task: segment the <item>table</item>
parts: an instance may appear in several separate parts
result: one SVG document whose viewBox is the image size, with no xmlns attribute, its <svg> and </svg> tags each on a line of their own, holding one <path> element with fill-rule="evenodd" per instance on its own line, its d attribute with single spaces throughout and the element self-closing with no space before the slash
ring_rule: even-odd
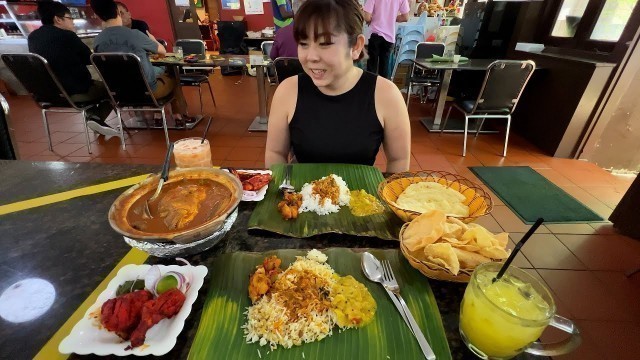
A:
<svg viewBox="0 0 640 360">
<path fill-rule="evenodd" d="M 424 69 L 433 70 L 443 70 L 444 74 L 439 93 L 435 116 L 421 119 L 421 123 L 426 127 L 429 132 L 440 132 L 440 128 L 448 91 L 452 74 L 454 70 L 462 70 L 485 71 L 490 64 L 496 60 L 492 59 L 469 59 L 469 61 L 457 63 L 449 62 L 436 62 L 428 61 L 424 58 L 418 58 L 412 61 L 418 66 Z M 445 129 L 444 132 L 463 132 L 463 127 L 459 129 Z M 448 124 L 453 124 L 450 120 Z M 484 129 L 481 133 L 485 133 Z"/>
<path fill-rule="evenodd" d="M 0 244 L 4 250 L 0 254 L 0 268 L 4 271 L 0 281 L 0 293 L 11 284 L 28 277 L 37 277 L 50 281 L 55 286 L 57 297 L 53 307 L 37 320 L 13 325 L 0 318 L 0 347 L 3 357 L 14 359 L 31 359 L 131 248 L 108 225 L 107 213 L 111 204 L 126 188 L 121 188 L 12 213 L 0 215 Z M 0 170 L 5 176 L 0 177 L 0 206 L 10 203 L 156 171 L 158 167 L 143 165 L 111 165 L 107 164 L 15 161 L 0 160 Z M 247 231 L 247 224 L 256 203 L 244 202 L 239 205 L 239 215 L 231 230 L 222 241 L 206 252 L 186 258 L 194 265 L 207 265 L 212 263 L 217 255 L 237 251 L 263 251 L 285 248 L 305 249 L 335 247 L 366 248 L 398 248 L 398 242 L 337 234 L 327 234 L 305 239 L 296 239 L 260 231 Z M 461 342 L 458 331 L 459 304 L 465 288 L 465 284 L 429 280 L 440 310 L 449 345 L 454 359 L 476 359 Z M 205 297 L 210 285 L 206 280 L 174 348 L 162 359 L 179 359 L 186 358 L 198 327 Z M 150 257 L 148 263 L 169 264 L 166 260 Z M 541 359 L 528 355 L 522 355 L 517 359 Z M 73 355 L 69 358 L 91 358 Z"/>
<path fill-rule="evenodd" d="M 198 62 L 186 62 L 183 60 L 179 60 L 174 57 L 167 57 L 152 61 L 153 65 L 159 65 L 172 66 L 176 69 L 183 67 L 205 68 L 207 67 L 230 66 L 239 66 L 230 59 L 242 59 L 245 63 L 241 65 L 249 64 L 256 67 L 256 73 L 258 96 L 258 114 L 249 127 L 248 131 L 267 131 L 268 122 L 265 81 L 265 68 L 271 65 L 272 61 L 268 56 L 254 55 L 245 55 L 223 54 L 221 55 L 215 55 L 211 58 L 207 59 L 203 55 Z M 196 121 L 190 128 L 190 129 L 198 123 Z M 202 116 L 197 120 L 201 120 Z"/>
</svg>

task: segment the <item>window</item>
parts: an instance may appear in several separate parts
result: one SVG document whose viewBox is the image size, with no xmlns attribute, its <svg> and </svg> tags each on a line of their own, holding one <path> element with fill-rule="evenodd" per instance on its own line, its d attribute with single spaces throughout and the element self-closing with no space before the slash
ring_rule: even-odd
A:
<svg viewBox="0 0 640 360">
<path fill-rule="evenodd" d="M 614 42 L 618 41 L 629 19 L 638 0 L 607 0 L 603 8 L 598 17 L 598 19 L 590 36 L 591 40 L 607 41 Z"/>
<path fill-rule="evenodd" d="M 563 0 L 560 10 L 554 24 L 551 35 L 555 37 L 570 38 L 574 37 L 579 24 L 586 10 L 589 0 Z"/>
</svg>

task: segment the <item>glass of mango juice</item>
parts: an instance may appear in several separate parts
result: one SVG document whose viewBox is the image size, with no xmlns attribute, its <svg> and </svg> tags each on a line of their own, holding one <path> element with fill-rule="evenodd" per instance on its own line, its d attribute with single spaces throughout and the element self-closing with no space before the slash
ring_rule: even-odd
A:
<svg viewBox="0 0 640 360">
<path fill-rule="evenodd" d="M 546 285 L 525 271 L 515 267 L 509 267 L 501 279 L 493 281 L 503 264 L 491 262 L 478 266 L 474 271 L 467 287 L 462 301 L 460 315 L 460 332 L 463 340 L 469 349 L 482 359 L 509 359 L 523 352 L 539 355 L 554 356 L 571 352 L 580 345 L 581 339 L 579 331 L 573 322 L 555 314 L 556 310 L 555 303 Z M 565 339 L 557 343 L 547 344 L 536 342 L 544 330 L 549 325 L 571 334 Z"/>
</svg>

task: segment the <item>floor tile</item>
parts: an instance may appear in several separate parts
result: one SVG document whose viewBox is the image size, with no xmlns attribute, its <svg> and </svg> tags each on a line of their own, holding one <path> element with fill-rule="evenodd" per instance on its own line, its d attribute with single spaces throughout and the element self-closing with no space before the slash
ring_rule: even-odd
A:
<svg viewBox="0 0 640 360">
<path fill-rule="evenodd" d="M 552 233 L 557 234 L 590 234 L 594 233 L 595 229 L 591 225 L 587 223 L 567 223 L 563 224 L 547 224 L 545 225 Z"/>
<path fill-rule="evenodd" d="M 580 270 L 586 269 L 585 265 L 561 242 L 552 234 L 534 234 L 521 249 L 522 253 L 531 264 L 537 269 L 557 269 Z M 513 241 L 517 243 L 523 237 L 524 233 L 512 233 L 510 235 Z"/>
<path fill-rule="evenodd" d="M 628 310 L 625 306 L 625 300 L 613 293 L 596 275 L 589 271 L 536 269 L 546 282 L 557 298 L 570 308 L 573 319 L 590 320 L 615 320 L 626 321 L 630 319 Z"/>
<path fill-rule="evenodd" d="M 491 232 L 495 234 L 500 233 L 504 231 L 500 226 L 496 220 L 489 214 L 489 215 L 482 216 L 478 218 L 474 221 L 474 223 L 481 225 Z"/>
<path fill-rule="evenodd" d="M 531 225 L 526 224 L 519 218 L 506 206 L 498 205 L 493 207 L 492 215 L 504 230 L 505 231 L 511 233 L 523 233 L 527 232 Z M 549 230 L 543 225 L 537 229 L 536 233 L 549 233 Z"/>
<path fill-rule="evenodd" d="M 534 267 L 528 260 L 522 252 L 522 251 L 519 252 L 513 260 L 512 265 L 523 269 L 533 269 Z M 507 249 L 512 251 L 515 247 L 515 242 L 513 241 L 512 234 L 510 234 L 510 239 L 507 245 Z"/>
<path fill-rule="evenodd" d="M 583 263 L 591 270 L 608 270 L 625 271 L 640 266 L 640 242 L 622 235 L 601 235 L 593 234 L 591 235 L 557 235 L 558 239 Z"/>
<path fill-rule="evenodd" d="M 60 143 L 53 146 L 53 151 L 46 150 L 41 153 L 41 155 L 56 155 L 62 157 L 69 155 L 86 146 L 85 144 L 76 144 Z"/>
<path fill-rule="evenodd" d="M 243 160 L 247 161 L 249 160 L 254 162 L 264 157 L 264 152 L 265 152 L 264 148 L 240 147 L 235 147 L 227 156 L 227 160 L 235 161 L 239 160 Z"/>
<path fill-rule="evenodd" d="M 597 349 L 605 356 L 601 359 L 638 359 L 638 354 L 640 354 L 640 326 L 638 323 L 619 321 L 579 321 L 578 325 L 581 330 L 589 341 L 593 341 Z"/>
</svg>

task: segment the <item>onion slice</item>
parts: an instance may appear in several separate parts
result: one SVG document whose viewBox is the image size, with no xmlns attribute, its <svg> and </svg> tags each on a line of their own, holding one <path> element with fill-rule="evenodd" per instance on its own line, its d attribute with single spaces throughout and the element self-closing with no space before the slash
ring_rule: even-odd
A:
<svg viewBox="0 0 640 360">
<path fill-rule="evenodd" d="M 158 282 L 162 277 L 160 269 L 158 265 L 153 265 L 147 272 L 144 278 L 145 284 L 145 288 L 155 296 L 159 296 L 156 291 L 156 287 Z"/>
</svg>

